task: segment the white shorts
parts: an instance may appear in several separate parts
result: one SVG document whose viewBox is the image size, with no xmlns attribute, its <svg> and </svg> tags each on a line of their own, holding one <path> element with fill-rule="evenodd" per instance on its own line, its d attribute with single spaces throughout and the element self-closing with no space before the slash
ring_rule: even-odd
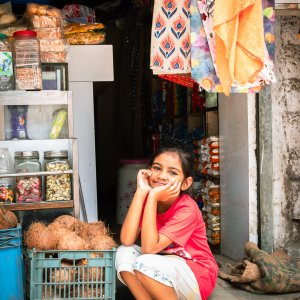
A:
<svg viewBox="0 0 300 300">
<path fill-rule="evenodd" d="M 134 269 L 167 286 L 173 287 L 177 295 L 179 300 L 201 300 L 201 297 L 198 284 L 194 274 L 183 258 L 173 255 L 145 254 L 141 255 L 141 247 L 134 245 L 127 247 L 122 245 L 117 249 L 115 266 L 117 271 L 117 276 L 120 281 L 125 284 L 120 275 L 120 272 L 125 271 L 135 274 Z"/>
</svg>

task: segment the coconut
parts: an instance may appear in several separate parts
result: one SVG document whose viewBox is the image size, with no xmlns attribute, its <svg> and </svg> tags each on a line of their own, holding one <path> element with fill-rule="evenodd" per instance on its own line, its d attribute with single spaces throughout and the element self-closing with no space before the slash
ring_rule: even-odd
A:
<svg viewBox="0 0 300 300">
<path fill-rule="evenodd" d="M 62 225 L 63 227 L 68 229 L 72 231 L 74 230 L 78 221 L 76 218 L 69 215 L 61 215 L 55 219 L 53 223 L 58 223 Z"/>
<path fill-rule="evenodd" d="M 15 228 L 17 225 L 17 219 L 16 215 L 12 212 L 5 209 L 3 208 L 5 207 L 0 207 L 0 229 L 4 229 Z"/>
<path fill-rule="evenodd" d="M 24 242 L 26 246 L 30 249 L 35 248 L 38 250 L 51 250 L 56 249 L 56 240 L 52 233 L 43 222 L 35 222 L 30 225 L 27 231 L 24 232 Z"/>
<path fill-rule="evenodd" d="M 57 245 L 57 249 L 62 250 L 85 250 L 86 248 L 85 241 L 81 238 L 74 232 L 70 232 L 65 235 L 60 237 L 60 238 Z"/>
<path fill-rule="evenodd" d="M 74 271 L 76 270 L 72 267 L 72 263 L 71 263 L 63 261 L 61 262 L 61 266 L 59 269 L 53 268 L 49 269 L 49 273 L 48 276 L 49 280 L 51 277 L 51 281 L 52 283 L 56 283 L 63 282 L 61 283 L 68 282 L 74 282 L 75 276 Z M 63 287 L 63 284 L 62 286 L 59 287 Z"/>
<path fill-rule="evenodd" d="M 55 244 L 56 248 L 54 249 L 58 249 L 57 248 L 58 241 L 62 238 L 61 237 L 66 235 L 71 232 L 70 230 L 62 226 L 61 223 L 57 222 L 52 222 L 54 223 L 49 224 L 47 228 L 51 232 L 52 236 L 55 241 Z"/>
<path fill-rule="evenodd" d="M 117 247 L 117 244 L 111 236 L 107 235 L 98 234 L 98 235 L 91 237 L 89 237 L 88 242 L 88 248 L 94 250 L 109 250 L 113 248 L 113 247 Z"/>
<path fill-rule="evenodd" d="M 87 236 L 91 237 L 91 236 L 93 237 L 101 235 L 107 235 L 109 232 L 108 228 L 106 228 L 105 223 L 101 221 L 99 221 L 92 223 L 88 223 L 87 230 Z"/>
<path fill-rule="evenodd" d="M 83 239 L 86 239 L 88 236 L 88 223 L 83 222 L 79 221 L 78 221 L 75 227 L 75 233 L 80 237 Z"/>
</svg>

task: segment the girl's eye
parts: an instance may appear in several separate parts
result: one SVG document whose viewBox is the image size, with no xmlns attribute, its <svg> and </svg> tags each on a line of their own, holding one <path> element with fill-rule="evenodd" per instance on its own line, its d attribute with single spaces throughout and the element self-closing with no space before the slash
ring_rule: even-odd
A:
<svg viewBox="0 0 300 300">
<path fill-rule="evenodd" d="M 178 174 L 176 172 L 172 171 L 170 171 L 170 174 L 174 176 L 177 176 Z"/>
<path fill-rule="evenodd" d="M 152 166 L 152 168 L 150 169 L 156 170 L 160 170 L 160 167 L 156 166 Z"/>
</svg>

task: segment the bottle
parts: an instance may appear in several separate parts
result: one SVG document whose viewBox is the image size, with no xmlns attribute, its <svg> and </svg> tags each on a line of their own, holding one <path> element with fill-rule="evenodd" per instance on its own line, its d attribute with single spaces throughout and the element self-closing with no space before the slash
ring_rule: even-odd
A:
<svg viewBox="0 0 300 300">
<path fill-rule="evenodd" d="M 30 30 L 20 30 L 13 33 L 14 40 L 13 45 L 14 68 L 15 80 L 15 90 L 41 90 L 42 88 L 41 64 L 40 59 L 40 51 L 39 42 L 37 38 L 37 32 Z"/>
<path fill-rule="evenodd" d="M 12 53 L 11 45 L 9 41 L 7 39 L 7 35 L 3 34 L 0 33 L 0 90 L 2 91 L 9 90 L 13 90 L 14 88 L 13 66 Z"/>
<path fill-rule="evenodd" d="M 13 190 L 14 186 L 14 178 L 12 177 L 3 177 L 5 178 L 0 178 L 0 202 L 12 203 L 13 201 L 13 196 L 14 194 Z M 3 175 L 1 174 L 13 173 L 13 165 L 12 158 L 7 148 L 0 148 L 0 174 Z"/>
<path fill-rule="evenodd" d="M 38 176 L 23 176 L 21 177 L 16 177 L 16 202 L 41 202 L 42 198 L 41 178 Z M 41 166 L 39 159 L 39 151 L 16 151 L 15 154 L 15 173 L 40 172 Z"/>
<path fill-rule="evenodd" d="M 60 175 L 49 175 L 45 177 L 45 200 L 48 201 L 71 200 L 71 178 L 69 174 L 64 174 Z M 58 151 L 44 151 L 44 171 L 65 171 L 70 169 L 70 165 L 68 157 L 68 150 L 62 150 Z"/>
</svg>

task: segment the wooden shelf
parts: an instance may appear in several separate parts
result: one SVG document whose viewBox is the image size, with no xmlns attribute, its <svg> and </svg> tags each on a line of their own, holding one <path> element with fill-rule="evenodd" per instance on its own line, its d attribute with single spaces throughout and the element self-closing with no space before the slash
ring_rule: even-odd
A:
<svg viewBox="0 0 300 300">
<path fill-rule="evenodd" d="M 9 204 L 3 203 L 4 208 L 11 211 L 21 211 L 34 210 L 51 209 L 70 208 L 74 208 L 74 203 L 73 199 L 68 201 L 44 201 L 40 202 L 24 203 L 13 203 Z"/>
</svg>

